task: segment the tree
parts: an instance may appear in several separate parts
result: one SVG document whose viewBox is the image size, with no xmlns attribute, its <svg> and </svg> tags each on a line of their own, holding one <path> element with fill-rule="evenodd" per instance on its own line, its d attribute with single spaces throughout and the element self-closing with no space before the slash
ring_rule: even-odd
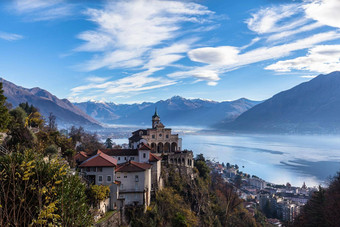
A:
<svg viewBox="0 0 340 227">
<path fill-rule="evenodd" d="M 48 119 L 48 129 L 52 131 L 58 130 L 57 129 L 56 116 L 52 114 L 54 113 L 50 112 Z"/>
<path fill-rule="evenodd" d="M 92 226 L 92 216 L 89 212 L 89 207 L 86 201 L 85 189 L 86 185 L 81 181 L 79 176 L 71 174 L 70 169 L 62 160 L 57 158 L 46 161 L 43 156 L 37 152 L 32 150 L 23 152 L 13 152 L 7 155 L 0 156 L 0 226 Z"/>
<path fill-rule="evenodd" d="M 55 145 L 51 145 L 45 149 L 44 154 L 49 157 L 50 157 L 57 154 L 58 152 L 58 147 Z"/>
<path fill-rule="evenodd" d="M 30 115 L 32 113 L 38 112 L 39 110 L 31 104 L 30 106 L 28 103 L 28 102 L 24 103 L 20 103 L 19 106 L 20 107 L 25 110 L 25 112 L 28 114 L 26 115 Z"/>
<path fill-rule="evenodd" d="M 3 93 L 4 93 L 3 89 L 3 85 L 4 84 L 0 83 L 0 132 L 6 130 L 8 125 L 10 122 L 10 115 L 6 106 L 6 98 Z"/>
<path fill-rule="evenodd" d="M 110 190 L 109 186 L 99 185 L 91 185 L 90 188 L 87 189 L 87 193 L 90 203 L 91 204 L 95 207 L 98 207 L 99 203 L 109 197 Z"/>
<path fill-rule="evenodd" d="M 105 144 L 106 148 L 111 149 L 112 149 L 113 143 L 112 144 L 112 139 L 111 138 L 107 138 L 104 144 Z"/>
<path fill-rule="evenodd" d="M 36 128 L 42 128 L 43 124 L 44 126 L 44 121 L 42 115 L 38 112 L 34 112 L 30 113 L 26 119 L 26 126 L 28 126 Z"/>
</svg>

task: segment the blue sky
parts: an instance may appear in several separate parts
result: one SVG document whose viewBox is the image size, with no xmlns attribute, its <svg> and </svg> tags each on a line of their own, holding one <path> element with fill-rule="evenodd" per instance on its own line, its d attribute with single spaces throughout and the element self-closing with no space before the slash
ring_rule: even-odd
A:
<svg viewBox="0 0 340 227">
<path fill-rule="evenodd" d="M 237 99 L 243 97 L 255 100 L 264 100 L 281 91 L 308 80 L 319 74 L 340 70 L 340 1 L 336 0 L 287 1 L 281 0 L 249 0 L 235 1 L 227 0 L 167 1 L 149 0 L 113 1 L 17 0 L 0 2 L 0 76 L 19 85 L 26 87 L 40 87 L 47 90 L 61 98 L 67 98 L 74 102 L 93 100 L 120 103 L 130 103 L 148 101 L 155 101 L 177 95 L 189 98 L 200 98 L 220 101 Z"/>
</svg>

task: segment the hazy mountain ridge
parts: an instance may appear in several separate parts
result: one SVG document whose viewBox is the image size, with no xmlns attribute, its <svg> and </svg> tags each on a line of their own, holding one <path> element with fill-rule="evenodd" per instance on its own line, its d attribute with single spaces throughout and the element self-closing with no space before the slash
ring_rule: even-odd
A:
<svg viewBox="0 0 340 227">
<path fill-rule="evenodd" d="M 340 133 L 340 72 L 336 71 L 326 75 L 321 75 L 307 82 L 298 85 L 288 90 L 278 93 L 271 98 L 243 113 L 231 123 L 222 123 L 216 126 L 217 128 L 234 131 L 257 132 L 299 133 Z"/>
<path fill-rule="evenodd" d="M 233 120 L 242 113 L 260 102 L 246 99 L 241 99 L 233 101 L 228 101 L 220 102 L 198 99 L 186 99 L 179 96 L 175 96 L 169 99 L 156 102 L 157 103 L 146 102 L 139 104 L 119 104 L 111 103 L 93 102 L 73 103 L 79 108 L 92 117 L 101 122 L 108 124 L 119 124 L 142 125 L 151 125 L 151 117 L 156 107 L 161 118 L 165 125 L 172 125 L 195 126 L 204 127 L 212 125 L 224 119 Z"/>
<path fill-rule="evenodd" d="M 0 78 L 0 80 L 3 84 L 4 95 L 7 97 L 7 102 L 10 103 L 15 107 L 19 105 L 20 103 L 27 102 L 37 107 L 42 114 L 47 120 L 50 112 L 56 115 L 58 124 L 61 126 L 82 125 L 86 127 L 92 127 L 96 128 L 100 127 L 99 123 L 95 120 L 86 114 L 66 99 L 60 99 L 53 95 L 47 91 L 36 87 L 30 89 L 15 85 L 15 84 Z"/>
</svg>

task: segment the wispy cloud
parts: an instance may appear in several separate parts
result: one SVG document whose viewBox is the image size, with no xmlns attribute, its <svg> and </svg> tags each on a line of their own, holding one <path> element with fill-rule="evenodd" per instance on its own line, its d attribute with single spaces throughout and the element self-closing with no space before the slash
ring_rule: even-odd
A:
<svg viewBox="0 0 340 227">
<path fill-rule="evenodd" d="M 9 41 L 14 41 L 19 40 L 25 38 L 21 35 L 12 33 L 2 32 L 0 30 L 0 39 L 6 40 Z"/>
<path fill-rule="evenodd" d="M 309 49 L 309 54 L 305 57 L 298 58 L 286 61 L 280 61 L 265 68 L 277 71 L 287 72 L 293 69 L 317 72 L 327 72 L 334 70 L 338 67 L 339 56 L 331 55 L 327 57 L 323 54 L 320 54 L 322 48 L 337 49 L 337 45 L 332 45 L 320 47 L 316 47 L 316 45 L 329 41 L 340 39 L 340 32 L 334 29 L 329 31 L 315 32 L 311 34 L 307 32 L 323 27 L 326 24 L 331 26 L 333 20 L 322 22 L 324 14 L 330 13 L 334 18 L 338 18 L 332 7 L 336 8 L 340 5 L 340 1 L 324 0 L 317 4 L 324 4 L 324 12 L 319 11 L 312 20 L 308 13 L 317 3 L 303 3 L 278 5 L 261 9 L 251 15 L 249 19 L 245 21 L 248 27 L 256 36 L 249 44 L 242 47 L 231 46 L 204 47 L 191 50 L 188 53 L 190 60 L 206 64 L 188 70 L 171 73 L 167 76 L 174 78 L 178 78 L 193 77 L 197 79 L 207 81 L 207 85 L 215 85 L 220 78 L 220 75 L 254 63 L 286 57 L 299 50 Z"/>
<path fill-rule="evenodd" d="M 116 68 L 120 67 L 127 68 L 141 66 L 150 61 L 153 56 L 150 50 L 155 49 L 166 48 L 166 42 L 172 42 L 180 36 L 181 32 L 181 23 L 185 22 L 200 23 L 205 20 L 201 16 L 213 14 L 206 7 L 195 3 L 185 2 L 152 0 L 148 1 L 142 0 L 135 0 L 131 1 L 127 1 L 109 2 L 104 9 L 88 9 L 85 13 L 89 18 L 90 21 L 94 22 L 98 27 L 94 30 L 86 31 L 80 34 L 78 38 L 84 40 L 84 44 L 75 49 L 77 51 L 100 52 L 79 68 L 90 71 L 102 68 Z M 169 63 L 179 60 L 180 56 L 168 56 Z M 176 52 L 179 53 L 184 53 L 187 48 Z"/>
<path fill-rule="evenodd" d="M 12 9 L 18 14 L 22 15 L 28 21 L 44 21 L 53 20 L 66 17 L 72 15 L 74 12 L 74 5 L 67 2 L 63 0 L 15 0 L 12 4 Z"/>
<path fill-rule="evenodd" d="M 340 45 L 320 45 L 309 49 L 308 54 L 305 56 L 283 61 L 279 61 L 276 63 L 268 66 L 264 69 L 273 70 L 279 72 L 289 72 L 293 70 L 300 70 L 316 72 L 321 73 L 327 73 L 338 70 L 340 69 Z"/>
<path fill-rule="evenodd" d="M 182 38 L 184 34 L 188 32 L 183 30 L 183 23 L 193 23 L 198 25 L 193 32 L 201 31 L 200 27 L 207 22 L 211 28 L 209 17 L 213 15 L 213 12 L 209 10 L 205 6 L 191 2 L 148 0 L 135 0 L 131 1 L 124 1 L 108 2 L 103 9 L 86 9 L 85 14 L 97 27 L 93 30 L 86 31 L 78 35 L 78 38 L 85 42 L 74 50 L 78 52 L 90 52 L 94 53 L 93 57 L 88 61 L 76 67 L 79 69 L 87 71 L 92 71 L 103 68 L 113 69 L 117 68 L 136 71 L 128 76 L 119 79 L 107 81 L 99 84 L 93 83 L 73 88 L 70 97 L 75 97 L 80 95 L 85 92 L 92 91 L 103 92 L 106 94 L 116 94 L 136 92 L 143 92 L 176 84 L 177 80 L 172 78 L 168 78 L 163 76 L 155 76 L 154 74 L 169 67 L 177 68 L 182 66 L 175 63 L 187 56 L 187 52 L 193 48 L 199 37 L 191 38 L 193 37 Z"/>
</svg>

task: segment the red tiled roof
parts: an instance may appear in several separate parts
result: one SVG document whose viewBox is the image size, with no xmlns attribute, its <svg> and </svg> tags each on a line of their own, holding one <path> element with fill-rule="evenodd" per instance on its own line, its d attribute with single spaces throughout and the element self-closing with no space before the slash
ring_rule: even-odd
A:
<svg viewBox="0 0 340 227">
<path fill-rule="evenodd" d="M 79 156 L 86 157 L 87 159 L 88 156 L 85 152 L 81 151 L 79 152 L 74 156 L 75 158 Z"/>
<path fill-rule="evenodd" d="M 135 162 L 133 161 L 128 161 L 130 162 L 123 163 L 117 166 L 119 167 L 116 168 L 116 172 L 141 172 L 151 168 L 152 166 L 151 164 Z"/>
<path fill-rule="evenodd" d="M 150 162 L 156 162 L 162 159 L 162 158 L 155 155 L 151 153 L 150 152 L 149 161 Z"/>
<path fill-rule="evenodd" d="M 102 152 L 110 156 L 138 156 L 138 150 L 136 149 L 100 149 L 102 150 L 98 150 L 98 152 Z"/>
<path fill-rule="evenodd" d="M 151 148 L 147 145 L 143 143 L 142 143 L 139 149 L 137 150 L 151 150 Z"/>
<path fill-rule="evenodd" d="M 84 161 L 79 167 L 113 167 L 117 166 L 117 160 L 101 152 L 98 152 L 98 154 Z"/>
</svg>

